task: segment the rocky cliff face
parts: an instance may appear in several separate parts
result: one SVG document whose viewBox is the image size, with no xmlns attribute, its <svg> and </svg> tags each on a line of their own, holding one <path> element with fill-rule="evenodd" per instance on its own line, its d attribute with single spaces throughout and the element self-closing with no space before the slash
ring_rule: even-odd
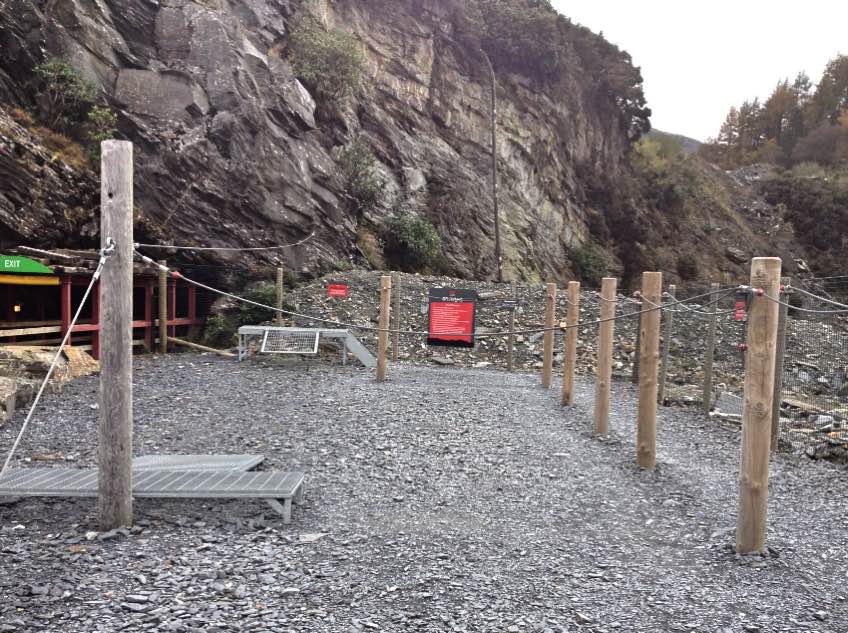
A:
<svg viewBox="0 0 848 633">
<path fill-rule="evenodd" d="M 456 38 L 455 6 L 452 0 L 320 1 L 318 11 L 325 22 L 357 35 L 367 58 L 368 73 L 366 93 L 330 116 L 295 76 L 284 51 L 297 1 L 284 0 L 114 0 L 108 3 L 79 0 L 0 0 L 0 101 L 14 105 L 32 104 L 28 86 L 34 65 L 48 55 L 63 57 L 99 86 L 119 115 L 119 134 L 136 143 L 136 197 L 139 216 L 138 237 L 163 242 L 247 246 L 287 243 L 316 231 L 312 245 L 284 252 L 287 267 L 318 272 L 356 253 L 357 232 L 363 224 L 378 228 L 398 203 L 429 215 L 440 232 L 449 264 L 455 274 L 489 277 L 494 267 L 489 163 L 488 74 L 481 53 Z M 588 237 L 584 183 L 615 176 L 628 147 L 628 133 L 614 107 L 600 103 L 588 77 L 568 76 L 555 96 L 525 78 L 498 72 L 500 198 L 506 270 L 530 278 L 569 278 L 568 249 Z M 337 148 L 361 132 L 374 150 L 388 183 L 388 200 L 363 218 L 349 212 L 337 175 Z M 9 168 L 10 149 L 4 144 L 0 157 L 16 195 L 0 208 L 6 238 L 44 245 L 78 240 L 77 236 L 57 234 L 54 210 L 36 199 L 24 200 L 18 190 L 30 191 L 33 173 Z M 94 220 L 96 201 L 86 194 L 78 202 L 89 214 L 78 225 Z M 50 186 L 53 197 L 61 197 L 63 189 Z M 58 175 L 66 188 L 74 177 Z M 270 262 L 277 254 L 255 256 Z"/>
</svg>

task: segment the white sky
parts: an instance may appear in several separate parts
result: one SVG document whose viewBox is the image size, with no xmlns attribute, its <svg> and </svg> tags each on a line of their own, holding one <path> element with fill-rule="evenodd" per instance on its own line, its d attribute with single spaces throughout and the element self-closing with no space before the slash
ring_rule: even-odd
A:
<svg viewBox="0 0 848 633">
<path fill-rule="evenodd" d="M 818 81 L 827 62 L 839 53 L 848 54 L 848 2 L 840 0 L 640 0 L 551 0 L 555 7 L 573 21 L 604 34 L 605 38 L 631 54 L 635 65 L 641 67 L 646 95 L 653 112 L 652 123 L 655 128 L 703 140 L 716 134 L 730 107 L 753 97 L 767 98 L 780 78 L 793 79 L 800 70 L 806 71 L 814 83 Z"/>
</svg>

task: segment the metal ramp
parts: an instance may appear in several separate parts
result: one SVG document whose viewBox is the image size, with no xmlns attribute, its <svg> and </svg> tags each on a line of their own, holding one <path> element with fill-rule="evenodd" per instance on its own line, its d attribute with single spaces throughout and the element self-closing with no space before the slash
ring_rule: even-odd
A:
<svg viewBox="0 0 848 633">
<path fill-rule="evenodd" d="M 264 455 L 147 455 L 133 458 L 132 467 L 134 471 L 149 470 L 218 470 L 247 471 L 252 469 L 264 461 Z"/>
<path fill-rule="evenodd" d="M 301 504 L 303 499 L 304 474 L 297 472 L 241 472 L 220 469 L 200 470 L 164 470 L 152 469 L 134 469 L 132 485 L 133 496 L 140 498 L 236 499 L 240 498 L 263 499 L 277 512 L 282 515 L 284 524 L 290 524 L 292 503 Z M 33 469 L 10 469 L 0 482 L 0 496 L 51 497 L 96 497 L 98 493 L 98 470 L 92 469 L 31 468 Z"/>
<path fill-rule="evenodd" d="M 257 344 L 260 353 L 300 354 L 316 354 L 320 339 L 333 339 L 341 342 L 342 365 L 347 363 L 348 352 L 352 354 L 367 368 L 376 368 L 376 357 L 347 329 L 293 328 L 274 326 L 241 326 L 238 331 L 239 338 L 238 357 L 239 361 L 244 360 Z"/>
</svg>

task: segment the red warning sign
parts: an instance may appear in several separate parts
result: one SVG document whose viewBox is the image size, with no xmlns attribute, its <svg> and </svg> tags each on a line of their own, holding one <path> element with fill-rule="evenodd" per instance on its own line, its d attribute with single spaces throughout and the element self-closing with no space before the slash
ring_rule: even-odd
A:
<svg viewBox="0 0 848 633">
<path fill-rule="evenodd" d="M 349 286 L 346 282 L 334 281 L 328 282 L 327 291 L 328 297 L 339 298 L 347 298 L 349 295 Z"/>
<path fill-rule="evenodd" d="M 473 290 L 442 288 L 430 289 L 429 298 L 429 314 L 428 343 L 432 345 L 448 345 L 464 347 L 473 347 L 474 341 L 477 293 Z"/>
</svg>

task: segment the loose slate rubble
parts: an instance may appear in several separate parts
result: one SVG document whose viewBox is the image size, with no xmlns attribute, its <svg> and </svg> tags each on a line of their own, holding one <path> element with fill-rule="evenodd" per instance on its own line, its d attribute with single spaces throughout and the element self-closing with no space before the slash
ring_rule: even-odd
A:
<svg viewBox="0 0 848 633">
<path fill-rule="evenodd" d="M 25 499 L 0 509 L 0 622 L 6 631 L 85 633 L 124 631 L 263 631 L 267 632 L 466 631 L 570 632 L 743 631 L 844 633 L 848 615 L 844 504 L 831 491 L 847 489 L 848 473 L 836 465 L 778 456 L 773 464 L 768 557 L 737 557 L 732 549 L 739 436 L 735 425 L 706 418 L 693 409 L 661 408 L 657 473 L 640 473 L 634 465 L 635 390 L 626 382 L 613 384 L 612 434 L 601 442 L 591 436 L 592 382 L 578 379 L 575 407 L 561 408 L 557 390 L 542 391 L 537 375 L 445 367 L 392 366 L 386 384 L 359 368 L 323 363 L 283 366 L 260 357 L 240 364 L 201 354 L 137 360 L 135 376 L 135 452 L 180 453 L 255 452 L 267 455 L 266 468 L 304 470 L 310 477 L 305 506 L 286 527 L 260 503 L 138 499 L 134 526 L 104 540 L 97 531 L 94 500 Z M 81 468 L 95 465 L 97 413 L 88 406 L 97 396 L 97 379 L 89 376 L 48 397 L 21 445 L 17 467 L 28 454 L 75 453 Z M 8 450 L 22 420 L 19 414 L 0 434 L 0 449 Z"/>
<path fill-rule="evenodd" d="M 848 460 L 848 325 L 840 320 L 824 323 L 793 318 L 788 319 L 784 397 L 790 399 L 826 399 L 830 404 L 827 413 L 846 420 L 844 429 L 825 433 L 806 424 L 788 402 L 783 408 L 784 445 L 788 448 L 817 457 L 841 457 Z M 746 338 L 745 323 L 733 320 L 734 292 L 729 284 L 723 290 L 727 296 L 705 297 L 675 308 L 667 380 L 666 404 L 700 406 L 702 401 L 708 318 L 705 312 L 718 310 L 712 403 L 724 392 L 741 396 L 744 379 L 744 354 L 738 347 Z M 504 300 L 517 300 L 514 325 L 518 331 L 543 328 L 544 284 L 475 282 L 447 277 L 392 273 L 401 280 L 401 331 L 420 332 L 427 329 L 427 298 L 430 287 L 472 288 L 478 291 L 477 333 L 509 331 L 509 311 L 499 308 Z M 300 313 L 368 328 L 377 327 L 381 273 L 372 271 L 335 272 L 331 280 L 344 279 L 350 286 L 349 296 L 343 300 L 326 296 L 330 278 L 319 279 L 287 294 L 287 306 Z M 427 346 L 422 335 L 403 334 L 399 341 L 400 361 L 455 367 L 507 368 L 507 336 L 478 339 L 475 350 Z M 642 308 L 632 293 L 619 294 L 613 353 L 613 375 L 623 378 L 632 376 L 637 356 L 638 313 Z M 515 335 L 514 365 L 517 370 L 539 370 L 542 366 L 542 333 L 536 332 Z M 577 373 L 593 377 L 597 363 L 597 324 L 579 327 Z M 589 323 L 599 318 L 601 300 L 597 291 L 586 289 L 581 294 L 581 322 Z M 564 321 L 567 308 L 565 288 L 558 288 L 557 321 Z M 376 349 L 377 333 L 365 329 L 356 333 L 371 349 Z M 553 366 L 560 367 L 563 361 L 563 337 L 558 332 Z M 677 293 L 679 299 L 705 294 L 710 288 Z M 297 325 L 322 325 L 297 317 Z M 398 328 L 393 316 L 392 329 Z"/>
</svg>

